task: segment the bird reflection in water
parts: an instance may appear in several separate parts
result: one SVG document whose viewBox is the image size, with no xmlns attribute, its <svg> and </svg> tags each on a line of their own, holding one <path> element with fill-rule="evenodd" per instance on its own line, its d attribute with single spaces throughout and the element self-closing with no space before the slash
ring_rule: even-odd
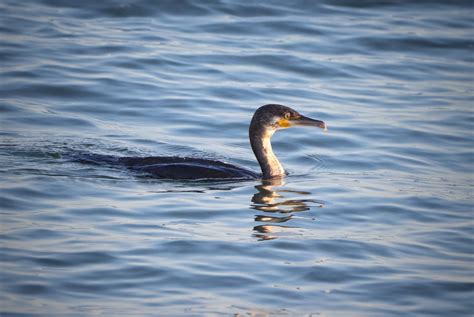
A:
<svg viewBox="0 0 474 317">
<path fill-rule="evenodd" d="M 259 191 L 253 195 L 252 200 L 251 208 L 264 213 L 256 215 L 254 221 L 264 223 L 253 228 L 255 232 L 254 236 L 261 240 L 271 240 L 277 238 L 277 234 L 281 232 L 285 233 L 294 229 L 298 229 L 298 227 L 292 226 L 285 224 L 295 218 L 294 213 L 299 212 L 303 212 L 311 209 L 311 207 L 323 207 L 323 203 L 313 199 L 284 199 L 289 194 L 307 196 L 312 194 L 306 191 L 300 191 L 285 189 L 274 189 L 274 187 L 280 187 L 285 186 L 284 179 L 274 179 L 262 180 L 262 184 L 254 187 Z"/>
</svg>

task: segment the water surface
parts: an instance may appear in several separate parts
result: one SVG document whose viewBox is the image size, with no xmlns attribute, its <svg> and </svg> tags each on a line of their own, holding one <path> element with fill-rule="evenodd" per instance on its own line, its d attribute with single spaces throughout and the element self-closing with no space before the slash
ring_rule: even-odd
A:
<svg viewBox="0 0 474 317">
<path fill-rule="evenodd" d="M 393 1 L 337 1 L 269 3 L 178 1 L 6 1 L 0 3 L 0 178 L 1 226 L 0 245 L 0 315 L 38 316 L 259 315 L 386 316 L 471 316 L 473 311 L 473 110 L 473 9 L 471 1 L 408 3 Z M 329 133 L 300 127 L 276 133 L 272 145 L 290 176 L 281 182 L 243 181 L 190 182 L 154 180 L 117 167 L 86 165 L 68 159 L 79 152 L 124 156 L 172 155 L 211 158 L 259 171 L 247 140 L 248 124 L 256 108 L 269 102 L 290 105 L 305 115 L 328 122 Z"/>
</svg>

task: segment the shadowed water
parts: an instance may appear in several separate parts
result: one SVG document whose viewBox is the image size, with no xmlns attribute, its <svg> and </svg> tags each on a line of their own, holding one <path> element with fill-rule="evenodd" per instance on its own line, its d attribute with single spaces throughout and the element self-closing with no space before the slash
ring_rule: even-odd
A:
<svg viewBox="0 0 474 317">
<path fill-rule="evenodd" d="M 439 316 L 471 316 L 473 311 L 473 99 L 473 4 L 469 1 L 411 3 L 398 1 L 294 1 L 290 3 L 251 3 L 236 1 L 5 1 L 0 4 L 0 316 L 199 316 L 206 315 Z M 292 106 L 304 115 L 327 122 L 329 130 L 294 128 L 277 132 L 273 138 L 274 150 L 290 176 L 281 181 L 161 181 L 117 166 L 83 164 L 71 158 L 84 154 L 123 156 L 190 156 L 227 162 L 260 172 L 248 142 L 248 125 L 255 109 L 270 102 Z"/>
</svg>

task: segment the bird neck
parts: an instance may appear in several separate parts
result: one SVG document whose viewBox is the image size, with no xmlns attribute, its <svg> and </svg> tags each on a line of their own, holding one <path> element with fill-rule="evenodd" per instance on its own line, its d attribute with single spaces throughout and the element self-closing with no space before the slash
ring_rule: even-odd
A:
<svg viewBox="0 0 474 317">
<path fill-rule="evenodd" d="M 262 171 L 262 176 L 266 179 L 273 178 L 277 178 L 285 176 L 285 171 L 274 153 L 272 149 L 271 138 L 275 131 L 263 129 L 254 130 L 250 129 L 250 141 L 252 149 L 258 161 Z"/>
</svg>

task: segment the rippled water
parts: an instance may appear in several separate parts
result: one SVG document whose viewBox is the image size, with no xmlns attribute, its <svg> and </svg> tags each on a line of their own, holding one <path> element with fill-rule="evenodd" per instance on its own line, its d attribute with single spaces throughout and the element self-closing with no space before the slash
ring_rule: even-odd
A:
<svg viewBox="0 0 474 317">
<path fill-rule="evenodd" d="M 276 3 L 229 1 L 1 1 L 0 5 L 0 67 L 1 257 L 0 315 L 53 316 L 241 315 L 406 316 L 471 316 L 473 312 L 473 82 L 473 6 L 471 1 L 433 1 L 418 3 L 391 1 L 298 1 Z M 248 123 L 256 107 L 268 103 L 288 104 L 304 114 L 328 122 L 330 132 L 301 128 L 278 132 L 273 139 L 274 148 L 290 176 L 283 181 L 195 182 L 154 180 L 109 166 L 84 165 L 67 159 L 79 152 L 121 156 L 172 155 L 212 158 L 259 170 L 247 140 Z"/>
</svg>

